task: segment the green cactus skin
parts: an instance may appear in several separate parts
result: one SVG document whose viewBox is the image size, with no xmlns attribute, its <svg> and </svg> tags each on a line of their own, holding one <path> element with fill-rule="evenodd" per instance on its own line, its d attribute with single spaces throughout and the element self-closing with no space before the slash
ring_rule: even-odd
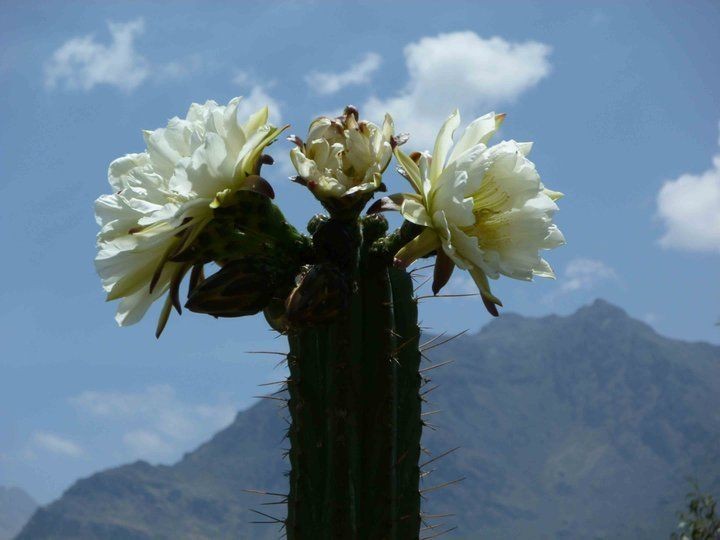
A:
<svg viewBox="0 0 720 540">
<path fill-rule="evenodd" d="M 421 422 L 419 330 L 412 281 L 408 273 L 392 266 L 392 237 L 382 237 L 388 228 L 383 218 L 372 216 L 364 219 L 361 227 L 356 218 L 345 220 L 336 217 L 313 222 L 314 259 L 318 265 L 334 265 L 346 281 L 343 288 L 347 297 L 330 323 L 312 324 L 313 308 L 293 314 L 293 321 L 308 321 L 306 325 L 293 324 L 287 333 L 290 346 L 288 361 L 290 372 L 288 383 L 291 426 L 289 430 L 291 471 L 286 528 L 288 540 L 414 540 L 419 537 L 420 519 L 419 466 Z M 325 290 L 320 286 L 308 283 L 308 291 Z M 318 271 L 313 276 L 327 275 Z"/>
</svg>

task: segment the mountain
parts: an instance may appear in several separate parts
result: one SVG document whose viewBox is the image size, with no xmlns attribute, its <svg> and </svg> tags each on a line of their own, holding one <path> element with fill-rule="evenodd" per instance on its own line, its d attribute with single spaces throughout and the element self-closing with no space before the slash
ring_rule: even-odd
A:
<svg viewBox="0 0 720 540">
<path fill-rule="evenodd" d="M 452 359 L 452 364 L 428 372 L 440 387 L 429 394 L 426 409 L 443 411 L 427 418 L 434 425 L 425 429 L 424 443 L 435 456 L 454 446 L 462 447 L 431 465 L 436 469 L 424 480 L 427 487 L 462 477 L 465 481 L 427 494 L 426 511 L 435 514 L 454 513 L 450 523 L 458 526 L 455 538 L 516 539 L 667 539 L 684 504 L 689 478 L 697 478 L 708 490 L 720 491 L 720 347 L 667 339 L 607 302 L 598 301 L 566 317 L 527 318 L 508 313 L 473 335 L 465 335 L 426 352 L 434 363 Z M 247 494 L 243 488 L 285 493 L 287 465 L 281 456 L 285 426 L 282 410 L 273 402 L 263 402 L 238 414 L 233 424 L 173 466 L 152 466 L 143 461 L 102 472 L 75 483 L 59 500 L 37 511 L 16 540 L 74 539 L 279 539 L 277 526 L 248 524 L 261 518 L 247 510 L 252 507 L 280 517 L 283 506 L 260 506 L 273 498 Z"/>
<path fill-rule="evenodd" d="M 37 508 L 37 504 L 26 492 L 19 488 L 15 487 L 8 487 L 0 486 L 0 540 L 9 540 L 17 534 L 26 523 Z"/>
</svg>

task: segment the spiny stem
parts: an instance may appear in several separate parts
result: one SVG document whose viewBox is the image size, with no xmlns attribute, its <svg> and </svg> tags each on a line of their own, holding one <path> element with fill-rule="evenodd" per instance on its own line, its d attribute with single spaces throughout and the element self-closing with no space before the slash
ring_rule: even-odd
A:
<svg viewBox="0 0 720 540">
<path fill-rule="evenodd" d="M 417 323 L 417 305 L 412 278 L 405 270 L 392 267 L 392 241 L 379 239 L 370 229 L 359 231 L 355 222 L 332 217 L 318 225 L 313 234 L 313 247 L 318 267 L 307 274 L 320 280 L 315 284 L 302 282 L 309 290 L 326 291 L 328 302 L 307 302 L 321 313 L 324 305 L 335 309 L 334 317 L 313 323 L 313 311 L 293 313 L 297 318 L 288 331 L 290 380 L 286 383 L 290 397 L 288 404 L 292 420 L 288 435 L 291 445 L 289 455 L 291 467 L 286 526 L 288 540 L 418 540 L 420 532 L 420 441 L 422 429 L 420 386 L 424 383 L 418 369 L 422 357 L 419 348 L 420 330 Z M 335 280 L 329 286 L 323 279 Z"/>
</svg>

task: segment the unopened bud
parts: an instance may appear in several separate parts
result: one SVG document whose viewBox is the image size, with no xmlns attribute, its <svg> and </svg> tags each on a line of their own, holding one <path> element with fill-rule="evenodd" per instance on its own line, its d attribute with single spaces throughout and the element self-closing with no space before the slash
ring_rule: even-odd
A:
<svg viewBox="0 0 720 540">
<path fill-rule="evenodd" d="M 193 312 L 209 314 L 218 317 L 236 317 L 256 314 L 267 306 L 271 299 L 275 284 L 272 270 L 265 265 L 241 261 L 234 261 L 225 265 L 217 272 L 195 287 L 188 297 L 185 307 Z"/>
</svg>

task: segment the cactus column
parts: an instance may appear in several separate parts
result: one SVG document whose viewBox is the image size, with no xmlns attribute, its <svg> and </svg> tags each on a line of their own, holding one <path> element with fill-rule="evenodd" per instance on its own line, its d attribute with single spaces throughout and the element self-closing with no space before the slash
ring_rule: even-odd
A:
<svg viewBox="0 0 720 540">
<path fill-rule="evenodd" d="M 382 217 L 370 216 L 360 223 L 356 217 L 345 219 L 333 217 L 313 226 L 313 246 L 316 260 L 289 301 L 289 405 L 292 422 L 289 433 L 291 471 L 286 532 L 290 540 L 356 539 L 369 540 L 382 539 L 403 540 L 418 539 L 420 525 L 419 462 L 421 427 L 421 415 L 417 309 L 409 273 L 392 267 L 392 238 L 383 237 L 388 225 Z M 308 303 L 302 296 L 306 288 Z"/>
</svg>

